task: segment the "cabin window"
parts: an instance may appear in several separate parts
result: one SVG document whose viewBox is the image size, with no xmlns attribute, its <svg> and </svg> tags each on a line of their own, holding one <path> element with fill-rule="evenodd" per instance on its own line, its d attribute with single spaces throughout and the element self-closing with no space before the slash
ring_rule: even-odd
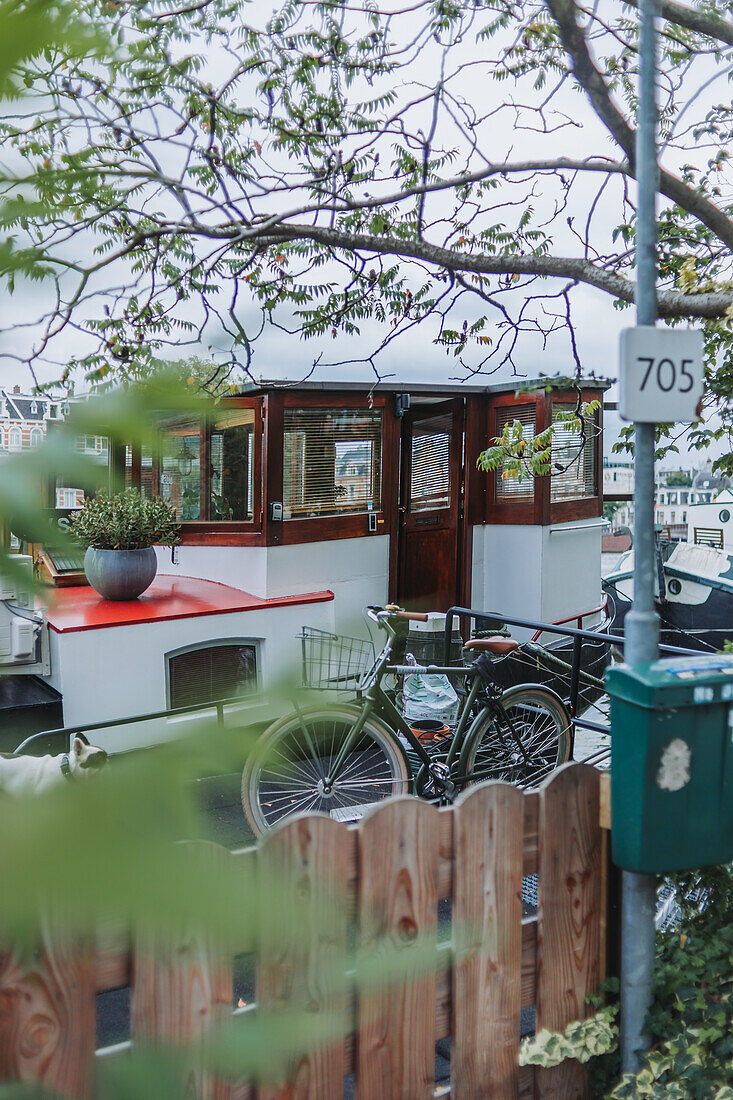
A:
<svg viewBox="0 0 733 1100">
<path fill-rule="evenodd" d="M 236 408 L 217 413 L 210 426 L 209 501 L 209 519 L 223 521 L 244 521 L 253 519 L 253 490 L 254 410 L 250 408 Z"/>
<path fill-rule="evenodd" d="M 219 410 L 203 421 L 197 417 L 170 417 L 162 425 L 157 463 L 157 493 L 173 506 L 177 518 L 182 521 L 251 522 L 254 517 L 254 477 L 255 409 L 251 407 L 233 407 Z M 133 451 L 126 455 L 126 480 L 130 485 L 138 482 L 145 496 L 152 491 L 156 481 L 156 464 L 150 451 L 143 449 L 139 456 L 139 474 L 135 469 Z"/>
<path fill-rule="evenodd" d="M 252 694 L 257 688 L 257 648 L 255 643 L 248 641 L 229 641 L 223 642 L 213 642 L 205 646 L 189 649 L 168 655 L 167 660 L 168 684 L 168 704 L 171 709 L 189 706 L 204 705 L 221 700 Z"/>
<path fill-rule="evenodd" d="M 328 516 L 381 509 L 382 412 L 378 409 L 286 408 L 284 414 L 283 499 L 285 519 Z"/>
<path fill-rule="evenodd" d="M 450 414 L 421 420 L 412 426 L 411 452 L 410 512 L 416 512 L 450 507 L 451 499 L 450 470 L 450 452 L 452 419 Z"/>
<path fill-rule="evenodd" d="M 586 420 L 582 429 L 570 422 L 564 423 L 561 418 L 563 414 L 571 410 L 572 406 L 567 403 L 553 403 L 553 417 L 551 495 L 552 502 L 596 496 L 596 447 L 597 427 L 595 421 Z"/>
<path fill-rule="evenodd" d="M 174 508 L 177 520 L 197 520 L 201 518 L 201 448 L 200 423 L 197 418 L 170 418 L 163 427 L 161 434 L 159 482 L 159 495 Z"/>
<path fill-rule="evenodd" d="M 495 498 L 498 503 L 523 502 L 532 502 L 534 498 L 535 479 L 529 475 L 522 478 L 508 475 L 506 466 L 501 466 L 495 472 Z M 534 440 L 536 411 L 534 403 L 530 404 L 501 407 L 496 409 L 495 433 L 496 439 L 501 438 L 506 425 L 518 421 L 522 426 L 523 436 L 526 441 Z"/>
</svg>

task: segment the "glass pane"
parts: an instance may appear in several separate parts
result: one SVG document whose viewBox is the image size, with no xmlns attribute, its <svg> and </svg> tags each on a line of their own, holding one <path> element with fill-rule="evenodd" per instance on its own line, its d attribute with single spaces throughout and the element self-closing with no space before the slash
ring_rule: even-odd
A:
<svg viewBox="0 0 733 1100">
<path fill-rule="evenodd" d="M 563 413 L 572 410 L 573 405 L 557 403 L 553 408 L 553 423 L 552 452 L 551 501 L 557 501 L 595 496 L 596 479 L 595 462 L 596 450 L 596 426 L 592 420 L 585 420 L 582 428 L 561 420 Z"/>
<path fill-rule="evenodd" d="M 381 508 L 381 410 L 350 410 L 314 408 L 310 409 L 286 409 L 284 423 L 284 513 L 286 519 L 362 512 Z"/>
<path fill-rule="evenodd" d="M 410 512 L 416 512 L 450 507 L 451 497 L 450 470 L 451 419 L 448 415 L 419 421 L 412 425 L 412 443 L 410 501 Z"/>
<path fill-rule="evenodd" d="M 495 471 L 495 497 L 497 502 L 531 502 L 534 498 L 535 480 L 530 474 L 521 478 L 513 475 L 509 475 L 506 467 L 502 466 Z M 521 406 L 510 406 L 496 410 L 495 435 L 498 440 L 502 435 L 506 424 L 518 421 L 522 426 L 523 436 L 526 441 L 534 440 L 536 414 L 534 404 Z"/>
<path fill-rule="evenodd" d="M 235 409 L 217 414 L 212 423 L 211 430 L 209 516 L 212 521 L 252 520 L 253 516 L 253 454 L 255 413 L 253 409 Z"/>
<path fill-rule="evenodd" d="M 199 419 L 181 418 L 168 421 L 161 432 L 161 446 L 159 482 L 160 496 L 171 504 L 179 520 L 197 520 L 201 517 L 200 496 L 200 476 L 201 464 Z"/>
</svg>

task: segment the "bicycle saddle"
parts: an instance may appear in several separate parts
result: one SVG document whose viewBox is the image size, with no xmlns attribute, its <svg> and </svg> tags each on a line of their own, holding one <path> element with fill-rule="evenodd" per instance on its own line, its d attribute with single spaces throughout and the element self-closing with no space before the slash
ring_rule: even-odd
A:
<svg viewBox="0 0 733 1100">
<path fill-rule="evenodd" d="M 484 638 L 476 638 L 468 641 L 463 648 L 467 650 L 485 651 L 498 656 L 507 654 L 513 652 L 519 648 L 519 643 L 512 639 L 500 635 Z"/>
</svg>

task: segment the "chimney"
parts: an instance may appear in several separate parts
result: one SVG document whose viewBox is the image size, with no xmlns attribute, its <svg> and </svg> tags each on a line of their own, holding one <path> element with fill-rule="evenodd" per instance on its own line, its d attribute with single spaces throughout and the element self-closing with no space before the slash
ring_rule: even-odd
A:
<svg viewBox="0 0 733 1100">
<path fill-rule="evenodd" d="M 15 385 L 13 388 L 13 393 L 16 394 L 20 394 L 21 390 L 19 385 Z"/>
</svg>

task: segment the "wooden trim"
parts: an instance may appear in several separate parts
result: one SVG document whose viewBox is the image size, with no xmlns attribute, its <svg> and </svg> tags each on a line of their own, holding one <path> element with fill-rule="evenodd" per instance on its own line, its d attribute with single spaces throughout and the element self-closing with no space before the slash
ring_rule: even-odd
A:
<svg viewBox="0 0 733 1100">
<path fill-rule="evenodd" d="M 394 404 L 385 406 L 383 416 L 383 488 L 382 503 L 385 520 L 385 532 L 390 536 L 388 567 L 388 598 L 391 603 L 397 600 L 398 582 L 399 550 L 399 522 L 402 486 L 400 465 L 402 420 L 394 413 Z"/>
<path fill-rule="evenodd" d="M 550 521 L 551 481 L 551 477 L 540 477 L 535 480 L 535 522 L 539 525 L 547 525 Z M 552 421 L 552 394 L 545 392 L 538 396 L 535 429 L 536 436 L 540 434 L 548 428 Z"/>
<path fill-rule="evenodd" d="M 392 513 L 396 491 L 394 464 L 386 457 L 395 449 L 392 435 L 394 417 L 388 403 L 388 395 L 378 395 L 352 398 L 350 394 L 303 394 L 296 391 L 276 394 L 278 401 L 267 414 L 266 439 L 268 459 L 265 465 L 268 501 L 283 501 L 284 425 L 284 408 L 337 408 L 346 411 L 354 409 L 378 409 L 382 412 L 381 421 L 382 462 L 380 473 L 381 509 L 372 511 L 354 512 L 315 517 L 285 519 L 280 523 L 273 523 L 269 518 L 266 504 L 263 525 L 267 545 L 290 545 L 367 536 L 373 537 L 368 528 L 368 515 L 377 515 L 377 535 L 391 533 Z M 278 495 L 274 495 L 273 485 L 277 487 Z M 269 395 L 267 399 L 269 403 L 274 395 Z"/>
<path fill-rule="evenodd" d="M 199 444 L 200 448 L 199 459 L 199 485 L 200 509 L 199 522 L 210 522 L 210 476 L 211 454 L 211 426 L 207 419 L 202 417 L 199 428 Z"/>
<path fill-rule="evenodd" d="M 389 533 L 384 512 L 375 512 L 302 519 L 290 519 L 282 523 L 282 545 L 288 545 L 362 537 L 376 537 L 368 531 L 368 516 L 375 513 L 377 517 L 377 535 Z"/>
<path fill-rule="evenodd" d="M 551 501 L 551 477 L 536 479 L 534 501 L 496 503 L 493 475 L 487 475 L 485 515 L 486 524 L 546 525 L 599 516 L 603 509 L 602 480 L 602 422 L 600 414 L 596 414 L 596 425 L 601 428 L 596 437 L 596 484 L 597 492 L 595 496 L 555 502 Z M 488 410 L 487 436 L 493 439 L 495 428 L 492 420 L 494 409 L 536 403 L 535 431 L 537 435 L 551 424 L 553 403 L 574 404 L 578 396 L 571 391 L 521 395 L 518 399 L 512 394 L 503 394 L 489 399 Z M 583 389 L 581 394 L 583 402 L 598 398 L 598 391 Z"/>
<path fill-rule="evenodd" d="M 552 503 L 550 507 L 550 516 L 549 520 L 551 524 L 596 517 L 602 513 L 602 505 L 598 496 L 590 498 L 581 498 Z"/>
<path fill-rule="evenodd" d="M 231 523 L 216 521 L 203 522 L 193 521 L 188 521 L 181 524 L 180 539 L 180 544 L 194 546 L 259 546 L 264 545 L 264 537 L 257 524 Z"/>
<path fill-rule="evenodd" d="M 485 516 L 486 524 L 512 525 L 517 524 L 539 524 L 537 504 L 538 485 L 536 480 L 533 499 L 514 502 L 508 501 L 496 501 L 495 472 L 486 473 Z M 542 422 L 542 416 L 537 407 L 543 399 L 543 394 L 524 394 L 517 397 L 512 392 L 489 397 L 487 412 L 487 442 L 496 438 L 495 413 L 498 408 L 535 406 L 535 431 L 539 430 L 537 424 Z"/>
<path fill-rule="evenodd" d="M 263 484 L 262 517 L 262 531 L 265 545 L 282 545 L 284 521 L 274 522 L 270 519 L 269 508 L 270 503 L 283 500 L 283 451 L 284 445 L 283 424 L 283 393 L 270 393 L 264 399 L 263 411 L 262 460 Z"/>
<path fill-rule="evenodd" d="M 603 441 L 602 409 L 594 415 L 594 422 L 597 433 L 594 440 L 595 452 L 595 471 L 596 493 L 593 497 L 582 497 L 561 501 L 550 502 L 549 515 L 549 522 L 554 523 L 594 517 L 602 515 L 603 509 Z M 574 404 L 577 400 L 577 395 L 568 391 L 558 394 L 549 394 L 550 402 L 550 416 L 553 404 Z M 598 392 L 591 390 L 581 390 L 581 397 L 584 403 L 598 398 Z"/>
<path fill-rule="evenodd" d="M 388 405 L 392 396 L 391 394 L 368 393 L 361 395 L 343 390 L 337 393 L 318 391 L 314 392 L 294 390 L 278 391 L 277 395 L 282 402 L 284 408 L 341 408 L 345 410 L 353 408 L 383 408 Z M 275 394 L 269 394 L 268 399 Z"/>
</svg>

